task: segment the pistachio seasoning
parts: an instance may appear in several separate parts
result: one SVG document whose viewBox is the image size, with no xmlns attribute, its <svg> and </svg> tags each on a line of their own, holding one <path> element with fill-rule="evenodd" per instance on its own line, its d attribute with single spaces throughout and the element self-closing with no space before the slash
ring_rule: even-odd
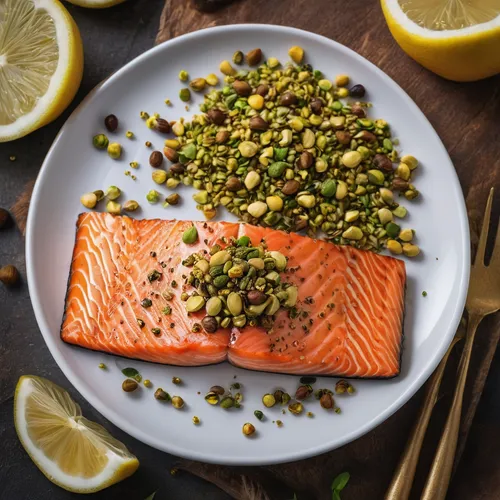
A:
<svg viewBox="0 0 500 500">
<path fill-rule="evenodd" d="M 392 135 L 390 124 L 383 119 L 370 117 L 372 104 L 360 100 L 367 92 L 362 84 L 352 84 L 350 75 L 340 74 L 332 81 L 324 77 L 321 72 L 304 63 L 305 55 L 302 47 L 294 46 L 288 51 L 293 63 L 283 66 L 276 58 L 270 57 L 264 63 L 261 49 L 254 49 L 244 56 L 239 50 L 234 53 L 231 61 L 222 61 L 219 68 L 224 77 L 224 86 L 220 89 L 208 87 L 208 78 L 195 78 L 190 82 L 191 89 L 208 91 L 200 108 L 203 113 L 188 121 L 179 121 L 172 128 L 176 143 L 174 163 L 167 173 L 167 186 L 174 188 L 180 184 L 193 186 L 197 191 L 193 196 L 198 208 L 211 220 L 221 205 L 246 222 L 288 231 L 306 231 L 312 238 L 320 232 L 330 242 L 376 251 L 387 247 L 392 253 L 413 257 L 419 254 L 419 247 L 409 239 L 411 234 L 396 221 L 405 217 L 408 210 L 400 203 L 414 200 L 420 194 L 411 181 L 419 162 L 414 156 L 406 155 L 400 158 L 397 149 L 398 141 Z M 238 69 L 244 61 L 251 69 Z"/>
<path fill-rule="evenodd" d="M 297 300 L 297 287 L 282 280 L 281 273 L 287 269 L 287 258 L 278 251 L 267 251 L 264 241 L 259 247 L 252 247 L 248 238 L 244 237 L 237 240 L 232 239 L 223 250 L 218 244 L 210 248 L 207 256 L 204 252 L 190 254 L 181 264 L 192 269 L 186 280 L 186 285 L 190 285 L 194 288 L 185 302 L 186 311 L 193 314 L 203 310 L 205 315 L 201 321 L 201 327 L 208 333 L 214 333 L 220 328 L 236 327 L 241 328 L 248 324 L 264 327 L 267 331 L 272 329 L 275 315 L 280 308 L 294 308 Z M 183 241 L 187 244 L 193 243 L 198 237 L 195 227 L 191 226 L 183 235 Z"/>
</svg>

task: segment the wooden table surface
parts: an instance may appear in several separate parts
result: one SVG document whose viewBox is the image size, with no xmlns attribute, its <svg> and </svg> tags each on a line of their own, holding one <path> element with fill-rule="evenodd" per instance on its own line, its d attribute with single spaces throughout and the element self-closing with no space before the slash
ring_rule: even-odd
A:
<svg viewBox="0 0 500 500">
<path fill-rule="evenodd" d="M 448 150 L 457 170 L 473 219 L 482 212 L 488 189 L 494 184 L 500 193 L 500 127 L 497 119 L 500 109 L 500 76 L 476 83 L 460 84 L 446 81 L 430 73 L 405 56 L 396 45 L 385 26 L 378 2 L 374 0 L 272 0 L 243 0 L 216 14 L 200 14 L 192 10 L 187 0 L 167 0 L 161 37 L 165 39 L 206 26 L 236 22 L 270 22 L 303 28 L 335 39 L 355 50 L 380 67 L 409 93 L 433 124 Z M 98 499 L 143 499 L 158 488 L 157 499 L 221 499 L 229 497 L 207 483 L 186 474 L 172 479 L 168 471 L 176 459 L 152 449 L 128 436 L 108 422 L 80 397 L 65 378 L 48 352 L 35 321 L 25 280 L 18 290 L 9 291 L 0 286 L 0 499 L 56 500 L 76 497 L 50 484 L 34 466 L 18 442 L 12 422 L 12 393 L 18 378 L 21 374 L 35 374 L 45 376 L 67 388 L 81 405 L 86 416 L 103 424 L 141 459 L 141 468 L 131 479 L 91 497 Z M 68 111 L 54 123 L 14 143 L 0 145 L 0 206 L 11 207 L 27 181 L 34 179 L 54 137 L 71 110 L 97 83 L 137 55 L 153 45 L 164 0 L 132 0 L 111 10 L 93 11 L 67 6 L 79 25 L 84 41 L 86 58 L 84 79 L 76 100 Z M 500 499 L 500 453 L 497 445 L 500 435 L 500 403 L 497 394 L 500 387 L 500 356 L 496 355 L 449 497 L 455 499 Z M 361 485 L 368 480 L 375 485 L 371 498 L 380 499 L 388 480 L 387 472 L 380 474 L 380 462 L 389 461 L 387 471 L 391 470 L 404 444 L 401 439 L 389 437 L 378 449 L 378 457 L 371 449 L 369 456 L 363 455 L 362 447 L 349 465 L 353 478 L 341 498 L 365 500 L 360 495 Z M 0 233 L 0 265 L 14 263 L 21 271 L 25 279 L 24 240 L 14 228 Z M 489 318 L 480 330 L 481 350 L 474 359 L 476 374 L 480 369 L 479 362 L 499 332 L 497 319 Z M 434 430 L 428 441 L 436 441 L 450 395 L 446 393 L 435 409 Z M 418 395 L 400 411 L 412 416 L 420 403 Z M 391 421 L 403 426 L 399 433 L 406 435 L 411 422 L 395 415 Z M 470 386 L 466 400 L 473 403 L 482 390 Z M 347 464 L 335 463 L 323 476 L 332 477 Z M 494 210 L 498 220 L 500 205 L 497 195 Z M 8 161 L 11 155 L 18 157 L 15 162 Z M 283 498 L 292 498 L 290 489 Z M 433 455 L 428 451 L 426 461 Z M 423 477 L 424 467 L 418 474 Z"/>
</svg>

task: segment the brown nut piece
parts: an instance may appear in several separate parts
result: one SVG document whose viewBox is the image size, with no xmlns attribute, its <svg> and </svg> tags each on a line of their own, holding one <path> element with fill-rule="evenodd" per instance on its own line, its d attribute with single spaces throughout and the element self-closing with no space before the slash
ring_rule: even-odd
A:
<svg viewBox="0 0 500 500">
<path fill-rule="evenodd" d="M 312 388 L 310 386 L 306 385 L 302 385 L 297 388 L 295 395 L 295 399 L 299 400 L 300 401 L 305 399 L 310 396 L 312 392 Z"/>
<path fill-rule="evenodd" d="M 409 186 L 408 182 L 398 177 L 395 177 L 392 182 L 392 188 L 395 190 L 399 191 L 403 191 L 407 190 Z"/>
<path fill-rule="evenodd" d="M 229 178 L 226 182 L 226 188 L 228 191 L 235 192 L 241 189 L 242 187 L 242 183 L 238 177 L 233 177 Z"/>
<path fill-rule="evenodd" d="M 170 168 L 170 172 L 177 174 L 183 174 L 185 170 L 185 168 L 183 164 L 179 163 L 174 163 Z"/>
<path fill-rule="evenodd" d="M 280 105 L 288 107 L 293 105 L 297 103 L 297 97 L 293 92 L 287 91 L 281 95 L 279 101 Z"/>
<path fill-rule="evenodd" d="M 170 204 L 171 205 L 177 205 L 179 202 L 181 198 L 179 194 L 178 193 L 174 193 L 166 197 L 166 203 Z"/>
<path fill-rule="evenodd" d="M 179 158 L 179 155 L 177 151 L 169 147 L 164 147 L 163 152 L 163 153 L 168 160 L 172 162 L 177 162 Z"/>
<path fill-rule="evenodd" d="M 294 227 L 294 231 L 300 231 L 304 229 L 308 226 L 308 221 L 305 219 L 301 218 L 297 218 L 295 221 Z"/>
<path fill-rule="evenodd" d="M 282 193 L 288 196 L 295 194 L 299 189 L 300 188 L 300 184 L 297 180 L 291 179 L 293 180 L 287 180 L 282 189 Z"/>
<path fill-rule="evenodd" d="M 249 66 L 253 66 L 257 65 L 261 62 L 262 58 L 262 52 L 260 48 L 256 48 L 248 52 L 246 56 L 246 59 Z"/>
<path fill-rule="evenodd" d="M 365 141 L 366 142 L 375 142 L 377 139 L 376 135 L 366 130 L 364 130 L 357 134 L 356 135 L 356 139 Z"/>
<path fill-rule="evenodd" d="M 261 84 L 256 88 L 255 93 L 265 98 L 267 95 L 269 91 L 269 86 L 266 84 Z"/>
<path fill-rule="evenodd" d="M 303 151 L 300 157 L 298 162 L 301 169 L 307 169 L 311 167 L 313 163 L 314 159 L 312 154 L 311 153 L 307 151 Z"/>
<path fill-rule="evenodd" d="M 20 277 L 19 273 L 16 267 L 12 265 L 6 265 L 0 269 L 0 281 L 6 285 L 7 287 L 11 287 L 16 285 L 19 281 Z"/>
<path fill-rule="evenodd" d="M 163 163 L 163 154 L 159 151 L 153 151 L 150 156 L 149 161 L 151 167 L 156 168 L 160 168 Z"/>
<path fill-rule="evenodd" d="M 366 90 L 364 86 L 360 84 L 356 84 L 358 85 L 355 85 L 349 89 L 349 93 L 351 97 L 364 97 L 366 92 Z"/>
<path fill-rule="evenodd" d="M 202 319 L 201 323 L 203 327 L 204 330 L 208 333 L 215 333 L 217 330 L 219 325 L 215 317 L 210 316 L 206 316 Z"/>
<path fill-rule="evenodd" d="M 257 115 L 257 116 L 252 117 L 249 122 L 249 129 L 259 131 L 263 131 L 268 130 L 269 126 L 268 122 L 264 120 L 261 116 Z"/>
<path fill-rule="evenodd" d="M 229 139 L 230 135 L 230 133 L 226 130 L 219 130 L 221 131 L 217 132 L 215 139 L 216 143 L 220 144 L 224 144 Z"/>
<path fill-rule="evenodd" d="M 6 209 L 0 208 L 0 229 L 6 228 L 9 224 L 11 219 L 10 216 L 9 212 Z"/>
<path fill-rule="evenodd" d="M 317 115 L 320 115 L 322 111 L 323 105 L 323 101 L 319 98 L 313 98 L 310 103 L 310 107 L 312 112 Z"/>
<path fill-rule="evenodd" d="M 138 383 L 135 380 L 131 379 L 127 379 L 123 381 L 122 386 L 123 391 L 127 392 L 131 392 L 135 391 L 138 387 Z"/>
<path fill-rule="evenodd" d="M 214 108 L 212 108 L 207 112 L 207 116 L 210 121 L 216 125 L 221 125 L 223 124 L 226 117 L 225 113 L 218 109 Z"/>
<path fill-rule="evenodd" d="M 252 305 L 260 305 L 264 303 L 267 300 L 268 296 L 264 293 L 258 290 L 251 290 L 247 295 L 248 302 Z"/>
<path fill-rule="evenodd" d="M 333 408 L 334 404 L 334 400 L 331 394 L 327 393 L 325 393 L 321 396 L 320 401 L 320 403 L 321 407 L 325 409 L 329 409 Z"/>
<path fill-rule="evenodd" d="M 339 143 L 345 145 L 349 144 L 352 138 L 351 134 L 348 132 L 340 130 L 339 130 L 334 133 Z"/>
<path fill-rule="evenodd" d="M 392 162 L 386 155 L 378 153 L 379 154 L 376 154 L 373 160 L 373 166 L 378 169 L 387 171 L 391 171 L 393 170 L 393 166 Z"/>
<path fill-rule="evenodd" d="M 233 88 L 239 96 L 246 97 L 247 97 L 251 94 L 252 90 L 251 86 L 246 82 L 244 81 L 237 80 L 232 83 Z"/>
<path fill-rule="evenodd" d="M 355 103 L 351 105 L 351 112 L 359 118 L 364 118 L 366 117 L 366 113 L 365 109 L 359 104 Z"/>
<path fill-rule="evenodd" d="M 155 122 L 155 126 L 154 127 L 158 132 L 166 134 L 170 132 L 171 131 L 171 127 L 170 123 L 166 120 L 162 118 L 157 118 Z"/>
<path fill-rule="evenodd" d="M 104 123 L 106 128 L 109 132 L 113 132 L 117 130 L 119 124 L 118 119 L 114 114 L 111 114 L 105 117 Z"/>
</svg>

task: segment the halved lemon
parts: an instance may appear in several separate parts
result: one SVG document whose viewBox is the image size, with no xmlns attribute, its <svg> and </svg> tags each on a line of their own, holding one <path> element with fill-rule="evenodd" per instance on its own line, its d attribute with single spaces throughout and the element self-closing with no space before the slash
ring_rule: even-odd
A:
<svg viewBox="0 0 500 500">
<path fill-rule="evenodd" d="M 67 0 L 68 2 L 81 7 L 98 9 L 110 7 L 123 3 L 126 0 Z"/>
<path fill-rule="evenodd" d="M 81 82 L 83 71 L 83 48 L 78 28 L 70 15 L 58 0 L 0 0 L 0 142 L 5 142 L 22 137 L 57 118 L 73 99 Z"/>
<path fill-rule="evenodd" d="M 407 54 L 425 67 L 445 78 L 457 81 L 474 81 L 500 73 L 500 0 L 381 0 L 383 11 L 390 30 L 396 41 Z"/>
<path fill-rule="evenodd" d="M 32 459 L 46 477 L 56 484 L 69 491 L 81 493 L 96 492 L 120 481 L 134 473 L 139 465 L 137 458 L 129 452 L 125 446 L 114 438 L 101 426 L 82 417 L 80 406 L 74 402 L 66 391 L 50 381 L 40 377 L 30 376 L 22 376 L 18 382 L 15 393 L 14 416 L 16 431 L 23 446 Z"/>
</svg>

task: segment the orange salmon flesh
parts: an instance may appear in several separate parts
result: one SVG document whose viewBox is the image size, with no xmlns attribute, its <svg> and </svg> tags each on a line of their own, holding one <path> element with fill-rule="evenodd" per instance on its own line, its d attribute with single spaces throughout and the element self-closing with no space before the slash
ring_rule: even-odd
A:
<svg viewBox="0 0 500 500">
<path fill-rule="evenodd" d="M 62 340 L 68 343 L 125 357 L 166 364 L 192 366 L 214 364 L 227 360 L 234 365 L 253 370 L 294 374 L 373 378 L 390 378 L 399 374 L 402 348 L 406 270 L 401 260 L 280 231 L 240 223 L 139 220 L 102 213 L 86 213 L 79 216 L 61 334 Z M 217 243 L 224 247 L 223 238 L 238 238 L 246 234 L 255 247 L 264 241 L 268 250 L 277 250 L 287 257 L 289 263 L 282 279 L 298 286 L 297 318 L 291 319 L 286 309 L 278 311 L 272 331 L 250 326 L 220 330 L 215 333 L 193 332 L 193 325 L 200 322 L 204 315 L 202 311 L 188 315 L 180 294 L 194 290 L 184 282 L 191 270 L 181 264 L 190 254 L 208 249 Z M 196 226 L 199 238 L 195 244 L 187 245 L 182 242 L 182 235 L 192 224 Z M 146 276 L 154 269 L 162 273 L 161 278 L 150 283 Z M 151 300 L 151 307 L 142 307 L 145 299 Z"/>
</svg>

